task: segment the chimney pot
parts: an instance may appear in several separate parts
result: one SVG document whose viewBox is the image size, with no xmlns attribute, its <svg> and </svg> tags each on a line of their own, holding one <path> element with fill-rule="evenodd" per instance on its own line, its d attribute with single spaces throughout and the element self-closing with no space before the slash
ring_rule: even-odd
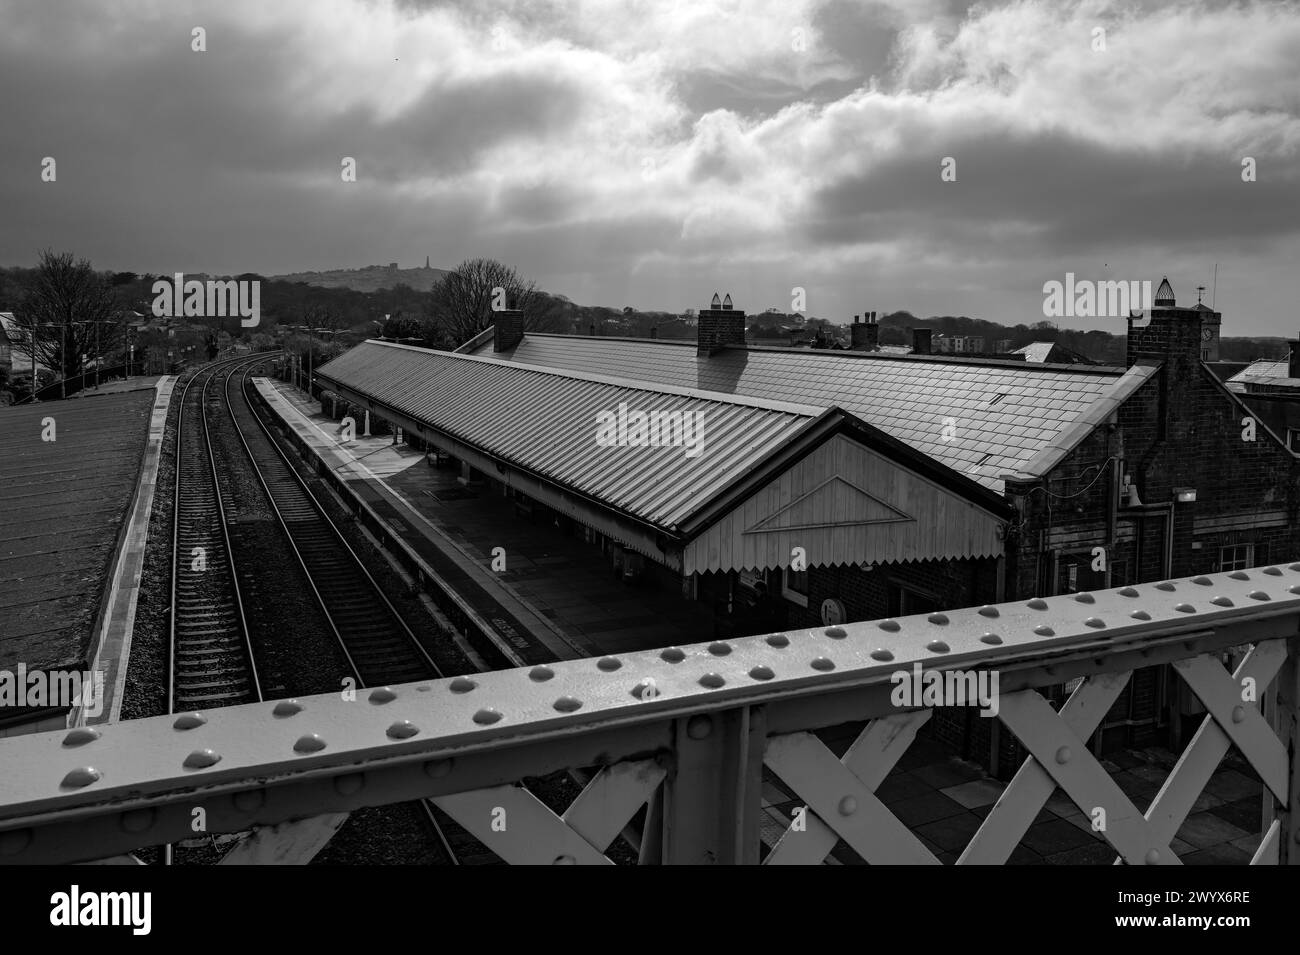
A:
<svg viewBox="0 0 1300 955">
<path fill-rule="evenodd" d="M 932 330 L 927 328 L 913 328 L 913 354 L 922 354 L 926 355 L 931 354 L 931 346 Z"/>
<path fill-rule="evenodd" d="M 1290 348 L 1288 366 L 1288 377 L 1293 378 L 1300 378 L 1300 340 L 1290 342 Z"/>
</svg>

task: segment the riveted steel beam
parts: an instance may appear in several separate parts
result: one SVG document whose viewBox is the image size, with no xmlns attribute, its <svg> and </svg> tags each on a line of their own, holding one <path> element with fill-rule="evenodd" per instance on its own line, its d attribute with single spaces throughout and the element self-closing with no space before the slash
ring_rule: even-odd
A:
<svg viewBox="0 0 1300 955">
<path fill-rule="evenodd" d="M 209 832 L 227 832 L 372 805 L 479 790 L 558 770 L 670 755 L 668 789 L 685 816 L 663 801 L 663 852 L 668 861 L 711 854 L 717 861 L 747 861 L 758 805 L 750 790 L 765 737 L 898 713 L 889 698 L 893 674 L 912 667 L 1005 670 L 1003 693 L 1085 675 L 1186 658 L 1223 646 L 1300 633 L 1300 567 L 1299 563 L 1081 594 L 640 652 L 370 690 L 351 703 L 335 694 L 0 739 L 0 863 L 101 858 L 139 847 L 188 837 L 191 809 L 205 807 Z M 691 820 L 707 791 L 725 796 L 726 822 Z M 707 717 L 723 730 L 717 750 L 686 732 L 696 717 Z M 706 750 L 722 756 L 724 769 L 694 771 Z M 1294 688 L 1282 707 L 1294 715 Z"/>
</svg>

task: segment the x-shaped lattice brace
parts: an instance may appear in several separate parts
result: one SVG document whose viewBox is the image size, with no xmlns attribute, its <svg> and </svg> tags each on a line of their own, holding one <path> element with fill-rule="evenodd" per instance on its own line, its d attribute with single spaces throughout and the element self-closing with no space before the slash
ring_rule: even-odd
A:
<svg viewBox="0 0 1300 955">
<path fill-rule="evenodd" d="M 870 864 L 939 864 L 939 860 L 884 805 L 873 793 L 914 740 L 916 732 L 930 717 L 929 709 L 891 715 L 871 721 L 840 760 L 813 734 L 803 732 L 769 738 L 763 761 L 808 803 L 809 810 L 800 821 L 793 821 L 767 858 L 764 864 L 820 864 L 841 838 Z"/>
<path fill-rule="evenodd" d="M 436 805 L 508 863 L 517 865 L 565 863 L 572 864 L 612 864 L 603 852 L 665 779 L 665 769 L 653 760 L 618 763 L 601 769 L 560 817 L 521 785 L 506 785 L 433 798 Z"/>
<path fill-rule="evenodd" d="M 1207 709 L 1207 714 L 1145 815 L 1157 835 L 1170 840 L 1185 820 L 1193 804 L 1230 748 L 1234 744 L 1280 803 L 1287 806 L 1288 784 L 1288 760 L 1286 750 L 1259 710 L 1258 699 L 1274 679 L 1286 658 L 1286 641 L 1278 639 L 1256 644 L 1231 676 L 1215 656 L 1203 655 L 1172 664 Z M 1252 860 L 1252 865 L 1276 862 L 1278 825 L 1275 819 Z M 1255 699 L 1249 702 L 1242 699 L 1247 680 L 1254 680 Z"/>
<path fill-rule="evenodd" d="M 1242 686 L 1251 677 L 1260 692 L 1272 682 L 1286 655 L 1283 640 L 1257 644 L 1231 677 L 1214 656 L 1204 655 L 1173 663 L 1209 713 L 1193 740 L 1185 750 L 1145 815 L 1140 815 L 1084 745 L 1120 693 L 1130 674 L 1107 674 L 1084 679 L 1058 716 L 1040 695 L 1030 690 L 1001 696 L 1000 717 L 1031 753 L 959 860 L 961 864 L 1004 863 L 1058 784 L 1087 816 L 1104 808 L 1106 825 L 1101 833 L 1127 863 L 1178 864 L 1169 844 L 1230 746 L 1235 743 L 1276 796 L 1285 801 L 1287 762 L 1285 750 L 1260 713 L 1257 701 L 1242 701 Z M 1276 825 L 1264 840 L 1254 861 L 1264 861 L 1276 848 Z"/>
</svg>

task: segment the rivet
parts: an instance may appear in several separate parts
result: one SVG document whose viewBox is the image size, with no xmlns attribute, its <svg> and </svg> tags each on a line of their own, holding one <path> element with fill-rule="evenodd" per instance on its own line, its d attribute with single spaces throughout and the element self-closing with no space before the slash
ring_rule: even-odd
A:
<svg viewBox="0 0 1300 955">
<path fill-rule="evenodd" d="M 1156 589 L 1167 592 L 1175 591 L 1176 587 L 1172 582 L 1164 581 L 1156 585 Z"/>
<path fill-rule="evenodd" d="M 397 694 L 389 687 L 380 687 L 372 690 L 368 697 L 369 701 L 373 704 L 380 705 L 391 702 L 397 698 Z"/>
<path fill-rule="evenodd" d="M 823 634 L 832 639 L 845 639 L 847 636 L 847 631 L 841 627 L 835 626 L 826 629 Z"/>
<path fill-rule="evenodd" d="M 937 625 L 946 625 L 949 623 L 949 619 L 945 613 L 932 613 L 927 618 L 928 622 Z"/>
<path fill-rule="evenodd" d="M 1072 752 L 1069 746 L 1062 746 L 1056 751 L 1055 758 L 1057 763 L 1062 765 L 1068 763 L 1072 757 Z"/>
<path fill-rule="evenodd" d="M 1035 627 L 1033 632 L 1037 635 L 1042 636 L 1054 636 L 1055 632 L 1052 628 L 1046 625 L 1040 625 Z"/>
<path fill-rule="evenodd" d="M 1194 613 L 1195 609 L 1192 605 L 1185 603 L 1182 603 L 1175 605 L 1174 609 L 1179 612 L 1190 613 Z"/>
<path fill-rule="evenodd" d="M 259 789 L 239 791 L 232 796 L 232 803 L 239 812 L 250 813 L 260 809 L 265 801 L 264 791 Z"/>
<path fill-rule="evenodd" d="M 294 751 L 301 754 L 317 752 L 325 748 L 327 743 L 317 734 L 307 734 L 299 738 L 294 745 Z"/>
<path fill-rule="evenodd" d="M 294 699 L 278 701 L 272 710 L 273 716 L 282 718 L 295 715 L 303 710 L 303 705 Z"/>
<path fill-rule="evenodd" d="M 6 856 L 15 855 L 25 850 L 30 844 L 32 840 L 32 831 L 29 827 L 0 833 L 0 856 Z"/>
<path fill-rule="evenodd" d="M 1152 619 L 1150 614 L 1145 611 L 1139 610 L 1131 613 L 1130 616 L 1133 619 L 1148 621 Z"/>
<path fill-rule="evenodd" d="M 145 807 L 124 812 L 119 819 L 120 828 L 125 832 L 132 833 L 141 833 L 152 827 L 156 817 L 156 810 L 152 807 Z"/>
<path fill-rule="evenodd" d="M 1271 599 L 1268 594 L 1262 591 L 1251 591 L 1248 596 L 1252 599 L 1263 601 L 1267 601 Z"/>
<path fill-rule="evenodd" d="M 553 678 L 555 674 L 553 670 L 549 667 L 540 665 L 532 668 L 529 673 L 529 678 L 535 682 L 544 682 Z"/>
<path fill-rule="evenodd" d="M 606 672 L 612 672 L 618 670 L 622 665 L 620 661 L 613 657 L 603 657 L 596 663 L 599 670 Z"/>
<path fill-rule="evenodd" d="M 894 654 L 888 649 L 880 648 L 872 651 L 870 655 L 872 659 L 882 662 L 888 662 L 894 660 Z"/>
<path fill-rule="evenodd" d="M 685 658 L 685 653 L 677 647 L 671 647 L 663 650 L 660 654 L 661 659 L 670 663 L 681 663 Z"/>
<path fill-rule="evenodd" d="M 450 774 L 453 764 L 453 760 L 449 758 L 443 759 L 432 760 L 424 764 L 423 770 L 426 776 L 436 779 L 445 777 Z"/>
<path fill-rule="evenodd" d="M 1091 593 L 1085 592 L 1081 592 L 1076 594 L 1073 599 L 1077 602 L 1088 604 L 1095 604 L 1095 599 Z"/>
<path fill-rule="evenodd" d="M 1262 573 L 1272 576 L 1281 576 L 1282 574 L 1281 570 L 1275 567 L 1268 567 L 1263 569 Z"/>
<path fill-rule="evenodd" d="M 771 668 L 761 665 L 757 665 L 750 670 L 748 675 L 753 679 L 766 681 L 774 678 L 774 672 Z"/>
<path fill-rule="evenodd" d="M 857 811 L 858 805 L 855 796 L 847 795 L 840 800 L 838 806 L 839 813 L 843 816 L 851 816 Z"/>
<path fill-rule="evenodd" d="M 1245 720 L 1245 707 L 1239 704 L 1233 707 L 1231 716 L 1234 723 L 1240 723 Z"/>
<path fill-rule="evenodd" d="M 945 653 L 950 652 L 950 648 L 948 644 L 941 640 L 935 640 L 930 642 L 926 646 L 927 650 L 936 653 Z"/>
<path fill-rule="evenodd" d="M 337 794 L 346 796 L 354 794 L 360 791 L 365 785 L 364 773 L 347 773 L 334 779 L 334 788 Z"/>
<path fill-rule="evenodd" d="M 552 865 L 576 865 L 577 863 L 574 856 L 566 854 L 563 854 L 556 857 L 553 861 Z"/>
<path fill-rule="evenodd" d="M 463 676 L 458 676 L 452 680 L 448 687 L 451 692 L 461 694 L 469 692 L 473 690 L 477 687 L 477 683 L 473 680 Z"/>
<path fill-rule="evenodd" d="M 1106 626 L 1103 620 L 1097 617 L 1090 617 L 1085 620 L 1085 625 L 1094 628 L 1103 628 Z"/>
<path fill-rule="evenodd" d="M 1207 586 L 1212 584 L 1212 580 L 1204 575 L 1192 578 L 1191 582 L 1198 585 Z"/>
<path fill-rule="evenodd" d="M 1300 563 L 1293 563 L 1288 565 L 1288 569 L 1292 571 L 1300 571 Z"/>
<path fill-rule="evenodd" d="M 708 645 L 708 651 L 715 656 L 724 656 L 729 654 L 732 648 L 725 642 L 716 641 Z"/>
<path fill-rule="evenodd" d="M 1048 605 L 1046 601 L 1040 598 L 1031 599 L 1027 604 L 1028 608 L 1041 611 L 1044 611 L 1048 609 Z"/>
<path fill-rule="evenodd" d="M 823 656 L 819 656 L 811 661 L 810 665 L 814 669 L 825 672 L 835 669 L 835 663 L 828 658 Z"/>
<path fill-rule="evenodd" d="M 494 708 L 490 707 L 485 707 L 477 711 L 473 716 L 473 721 L 480 725 L 492 725 L 502 719 L 502 714 Z"/>
<path fill-rule="evenodd" d="M 191 752 L 184 760 L 183 766 L 188 769 L 202 769 L 210 767 L 220 761 L 221 756 L 211 749 L 199 749 Z"/>
<path fill-rule="evenodd" d="M 74 747 L 86 744 L 100 738 L 101 734 L 99 730 L 91 727 L 80 727 L 71 730 L 66 734 L 61 744 L 66 747 Z"/>
<path fill-rule="evenodd" d="M 1294 585 L 1288 588 L 1288 592 L 1294 594 L 1300 594 L 1300 585 Z"/>
<path fill-rule="evenodd" d="M 981 642 L 990 645 L 999 645 L 1003 643 L 1003 639 L 997 633 L 987 632 L 979 638 Z"/>
<path fill-rule="evenodd" d="M 1231 599 L 1225 596 L 1216 596 L 1211 601 L 1212 604 L 1223 607 L 1232 607 L 1234 605 Z"/>
<path fill-rule="evenodd" d="M 901 629 L 900 625 L 896 620 L 889 619 L 878 622 L 877 626 L 881 629 L 888 632 L 897 632 Z"/>
<path fill-rule="evenodd" d="M 179 715 L 174 722 L 173 727 L 178 730 L 184 731 L 196 728 L 207 723 L 206 717 L 197 712 L 192 712 Z"/>
<path fill-rule="evenodd" d="M 1146 853 L 1145 862 L 1148 865 L 1155 865 L 1159 863 L 1160 859 L 1160 852 L 1156 849 L 1151 849 Z"/>
<path fill-rule="evenodd" d="M 1133 598 L 1139 596 L 1139 592 L 1133 587 L 1125 587 L 1116 592 L 1121 596 Z"/>
<path fill-rule="evenodd" d="M 703 739 L 709 736 L 712 730 L 712 721 L 709 716 L 702 714 L 698 714 L 689 720 L 687 726 L 687 735 L 692 739 L 698 740 Z"/>
<path fill-rule="evenodd" d="M 1228 575 L 1231 579 L 1240 580 L 1249 580 L 1250 578 L 1248 574 L 1243 571 L 1238 570 L 1230 573 Z"/>
<path fill-rule="evenodd" d="M 992 618 L 996 618 L 1000 616 L 1000 612 L 996 606 L 990 605 L 986 605 L 979 608 L 978 613 L 982 616 Z"/>
<path fill-rule="evenodd" d="M 406 739 L 418 734 L 419 731 L 417 726 L 411 722 L 406 720 L 401 720 L 390 725 L 385 734 L 390 738 L 396 740 Z"/>
<path fill-rule="evenodd" d="M 581 701 L 573 696 L 567 695 L 559 698 L 553 703 L 553 708 L 560 712 L 574 712 L 582 706 Z"/>
<path fill-rule="evenodd" d="M 714 689 L 722 687 L 725 683 L 725 679 L 713 671 L 702 676 L 698 681 L 699 684 L 707 688 Z"/>
<path fill-rule="evenodd" d="M 95 782 L 101 778 L 101 773 L 92 767 L 82 767 L 73 770 L 66 774 L 61 783 L 62 788 L 82 788 Z"/>
<path fill-rule="evenodd" d="M 784 648 L 790 645 L 790 640 L 786 635 L 778 633 L 766 637 L 766 642 L 771 646 L 778 648 Z"/>
</svg>

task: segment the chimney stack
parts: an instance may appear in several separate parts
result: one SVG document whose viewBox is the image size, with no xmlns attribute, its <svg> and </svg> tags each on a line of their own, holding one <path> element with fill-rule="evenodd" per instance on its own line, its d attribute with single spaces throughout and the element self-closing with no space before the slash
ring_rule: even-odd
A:
<svg viewBox="0 0 1300 955">
<path fill-rule="evenodd" d="M 913 354 L 922 354 L 927 355 L 931 354 L 931 342 L 932 330 L 927 328 L 913 328 Z"/>
<path fill-rule="evenodd" d="M 879 327 L 874 320 L 875 312 L 869 312 L 864 315 L 865 321 L 859 323 L 858 316 L 854 315 L 854 322 L 851 328 L 850 350 L 857 351 L 874 351 L 879 349 Z"/>
<path fill-rule="evenodd" d="M 745 311 L 733 308 L 729 293 L 720 301 L 716 292 L 712 299 L 710 308 L 701 310 L 697 317 L 697 355 L 706 356 L 714 354 L 728 345 L 745 345 Z"/>
<path fill-rule="evenodd" d="M 520 343 L 523 337 L 523 312 L 517 309 L 506 309 L 493 312 L 493 352 L 500 352 L 510 350 Z"/>
</svg>

